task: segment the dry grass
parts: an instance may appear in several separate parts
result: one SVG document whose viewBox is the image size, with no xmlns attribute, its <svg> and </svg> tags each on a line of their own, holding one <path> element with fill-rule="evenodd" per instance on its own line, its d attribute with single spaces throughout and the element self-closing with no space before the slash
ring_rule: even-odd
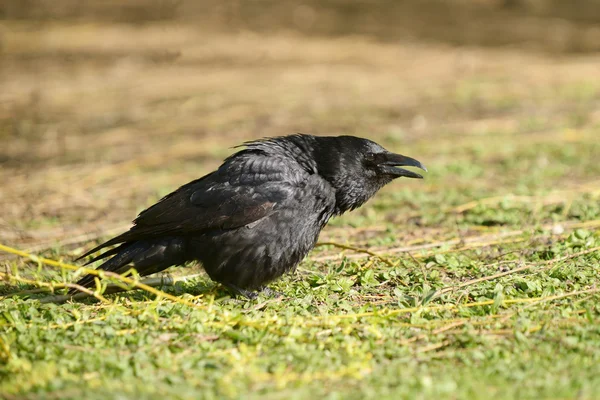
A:
<svg viewBox="0 0 600 400">
<path fill-rule="evenodd" d="M 599 59 L 595 56 L 559 58 L 507 50 L 498 51 L 404 44 L 381 44 L 361 38 L 308 39 L 291 35 L 269 37 L 252 34 L 219 35 L 188 26 L 153 25 L 138 27 L 99 24 L 63 25 L 55 23 L 39 28 L 13 22 L 5 38 L 0 113 L 5 141 L 0 157 L 5 159 L 1 174 L 3 189 L 0 201 L 4 242 L 34 246 L 45 240 L 92 232 L 122 225 L 160 188 L 161 193 L 214 168 L 230 146 L 251 138 L 301 131 L 325 134 L 349 133 L 372 137 L 409 152 L 414 148 L 430 163 L 444 164 L 463 140 L 485 146 L 521 134 L 523 143 L 590 141 L 595 134 L 587 130 L 555 130 L 574 114 L 585 112 L 584 127 L 598 124 L 596 73 Z M 60 228 L 23 226 L 39 217 L 60 222 Z M 175 60 L 156 61 L 151 54 L 173 52 L 179 55 Z M 532 120 L 532 134 L 523 124 Z M 584 100 L 570 104 L 565 99 Z"/>
<path fill-rule="evenodd" d="M 70 398 L 100 392 L 179 398 L 199 396 L 235 397 L 252 390 L 257 395 L 308 397 L 311 391 L 330 396 L 475 397 L 489 389 L 506 398 L 519 397 L 512 381 L 543 397 L 581 395 L 593 399 L 600 385 L 594 378 L 597 349 L 597 266 L 600 212 L 599 152 L 600 90 L 597 55 L 553 55 L 506 48 L 491 49 L 410 42 L 383 42 L 363 36 L 308 37 L 288 32 L 270 34 L 218 32 L 184 21 L 141 24 L 79 23 L 9 21 L 3 24 L 0 90 L 0 243 L 46 256 L 59 270 L 52 272 L 33 262 L 3 254 L 2 294 L 41 286 L 57 291 L 73 279 L 65 264 L 94 242 L 124 230 L 136 213 L 169 191 L 213 169 L 233 146 L 250 139 L 296 132 L 363 135 L 423 161 L 430 171 L 423 182 L 401 181 L 386 187 L 370 205 L 332 222 L 323 233 L 320 245 L 298 271 L 275 286 L 289 298 L 235 304 L 205 279 L 161 291 L 152 288 L 123 297 L 96 295 L 105 304 L 77 303 L 59 307 L 11 298 L 3 298 L 0 325 L 10 332 L 0 338 L 0 360 L 10 393 Z M 551 374 L 562 375 L 585 363 L 580 375 L 554 382 Z M 28 347 L 29 337 L 53 346 Z M 82 372 L 87 390 L 74 376 Z"/>
</svg>

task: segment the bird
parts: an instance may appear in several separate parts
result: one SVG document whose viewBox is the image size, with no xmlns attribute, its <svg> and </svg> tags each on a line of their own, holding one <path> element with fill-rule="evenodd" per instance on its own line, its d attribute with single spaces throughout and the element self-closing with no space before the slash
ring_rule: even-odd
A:
<svg viewBox="0 0 600 400">
<path fill-rule="evenodd" d="M 221 284 L 235 295 L 253 299 L 259 291 L 268 290 L 267 284 L 287 273 L 292 272 L 316 244 L 321 231 L 331 218 L 360 207 L 385 185 L 400 177 L 424 179 L 422 175 L 400 167 L 414 167 L 427 171 L 426 167 L 414 158 L 390 152 L 374 141 L 354 136 L 317 136 L 305 134 L 293 134 L 288 136 L 269 137 L 243 143 L 214 171 L 180 187 L 140 213 L 129 230 L 93 248 L 78 258 L 82 259 L 111 246 L 117 246 L 92 258 L 85 265 L 104 259 L 97 269 L 123 274 L 133 267 L 141 277 L 160 272 L 171 266 L 180 266 L 192 261 L 198 261 L 212 280 Z M 88 288 L 95 284 L 95 277 L 90 274 L 80 279 L 76 285 Z"/>
</svg>

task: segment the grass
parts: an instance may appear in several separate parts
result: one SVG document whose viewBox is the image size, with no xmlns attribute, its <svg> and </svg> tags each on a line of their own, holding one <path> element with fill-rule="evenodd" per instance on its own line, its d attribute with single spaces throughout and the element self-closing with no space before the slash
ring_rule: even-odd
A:
<svg viewBox="0 0 600 400">
<path fill-rule="evenodd" d="M 1 160 L 0 243 L 67 264 L 93 244 L 122 230 L 137 212 L 174 188 L 213 169 L 232 146 L 252 137 L 284 134 L 297 131 L 368 136 L 393 149 L 422 160 L 429 169 L 425 181 L 394 181 L 363 208 L 332 221 L 322 234 L 321 243 L 295 273 L 271 285 L 284 297 L 236 300 L 204 276 L 161 289 L 170 296 L 140 290 L 63 304 L 41 303 L 43 295 L 7 296 L 42 285 L 58 287 L 74 280 L 70 269 L 4 253 L 0 305 L 0 397 L 9 399 L 130 398 L 423 398 L 569 398 L 594 399 L 600 395 L 600 287 L 600 167 L 598 163 L 600 126 L 597 56 L 556 57 L 513 50 L 464 49 L 422 44 L 384 44 L 361 38 L 307 38 L 293 35 L 215 34 L 177 26 L 150 24 L 126 29 L 128 41 L 122 41 L 119 25 L 49 25 L 25 29 L 15 22 L 5 40 L 0 115 Z M 181 51 L 181 59 L 162 63 L 146 53 L 165 51 Z M 169 272 L 179 276 L 195 275 L 202 269 L 194 265 Z"/>
</svg>

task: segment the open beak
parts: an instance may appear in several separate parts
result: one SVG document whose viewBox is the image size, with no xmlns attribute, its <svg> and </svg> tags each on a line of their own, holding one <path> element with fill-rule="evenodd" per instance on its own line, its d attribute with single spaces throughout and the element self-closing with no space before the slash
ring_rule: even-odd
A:
<svg viewBox="0 0 600 400">
<path fill-rule="evenodd" d="M 398 154 L 390 153 L 384 153 L 381 162 L 377 162 L 379 167 L 384 173 L 397 177 L 403 177 L 423 179 L 423 176 L 419 174 L 399 167 L 406 166 L 415 167 L 427 171 L 426 167 L 422 163 L 415 159 Z"/>
</svg>

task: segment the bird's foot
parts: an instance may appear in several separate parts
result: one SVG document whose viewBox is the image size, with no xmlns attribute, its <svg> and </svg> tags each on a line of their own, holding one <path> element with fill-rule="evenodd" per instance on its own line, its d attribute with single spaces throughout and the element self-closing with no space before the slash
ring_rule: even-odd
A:
<svg viewBox="0 0 600 400">
<path fill-rule="evenodd" d="M 244 289 L 238 287 L 232 284 L 223 284 L 227 289 L 235 295 L 244 297 L 248 299 L 253 300 L 258 297 L 258 293 Z M 268 297 L 275 298 L 283 297 L 283 294 L 277 291 L 273 290 L 266 286 L 260 289 L 260 292 Z"/>
<path fill-rule="evenodd" d="M 241 296 L 251 300 L 258 298 L 258 294 L 254 292 L 248 290 L 242 289 L 232 284 L 228 284 L 224 283 L 222 284 L 233 294 L 237 296 Z"/>
<path fill-rule="evenodd" d="M 262 293 L 269 297 L 275 298 L 279 298 L 284 296 L 283 293 L 276 291 L 265 286 L 261 290 Z"/>
</svg>

